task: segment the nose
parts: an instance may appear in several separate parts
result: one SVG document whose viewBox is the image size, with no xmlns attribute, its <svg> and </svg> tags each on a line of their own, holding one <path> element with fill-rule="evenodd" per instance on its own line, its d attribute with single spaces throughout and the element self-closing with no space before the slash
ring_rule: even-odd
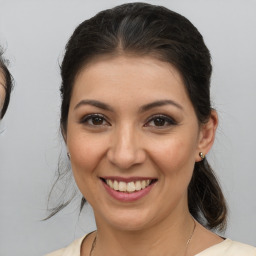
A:
<svg viewBox="0 0 256 256">
<path fill-rule="evenodd" d="M 126 170 L 130 168 L 135 165 L 141 164 L 145 161 L 146 157 L 146 153 L 142 145 L 141 139 L 138 133 L 135 129 L 125 124 L 122 128 L 117 129 L 113 134 L 108 152 L 107 153 L 108 160 L 113 164 L 117 166 L 119 169 Z"/>
</svg>

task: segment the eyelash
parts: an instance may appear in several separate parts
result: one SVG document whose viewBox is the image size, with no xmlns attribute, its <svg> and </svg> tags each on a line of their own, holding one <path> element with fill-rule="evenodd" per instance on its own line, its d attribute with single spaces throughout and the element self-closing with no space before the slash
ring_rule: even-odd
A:
<svg viewBox="0 0 256 256">
<path fill-rule="evenodd" d="M 80 123 L 89 125 L 90 126 L 111 126 L 109 122 L 107 121 L 105 116 L 101 114 L 90 114 L 88 115 L 87 115 L 81 119 Z M 92 123 L 93 121 L 97 121 L 96 118 L 98 118 L 102 120 L 102 122 L 105 122 L 105 124 L 94 124 Z M 91 123 L 90 122 L 91 120 Z"/>
<path fill-rule="evenodd" d="M 177 122 L 172 118 L 168 116 L 164 115 L 155 115 L 149 118 L 144 126 L 147 127 L 157 127 L 158 129 L 162 129 L 173 125 L 177 125 Z M 154 122 L 158 119 L 159 119 L 164 122 L 163 124 L 165 125 L 159 125 L 153 124 L 155 125 L 150 125 L 150 122 Z M 167 122 L 167 126 L 166 124 Z"/>
<path fill-rule="evenodd" d="M 153 115 L 155 116 L 151 116 L 146 122 L 144 126 L 145 127 L 155 127 L 158 129 L 163 129 L 170 126 L 175 125 L 177 125 L 177 122 L 172 118 L 168 116 L 164 115 Z M 107 121 L 105 116 L 101 114 L 91 114 L 87 115 L 81 119 L 80 123 L 85 124 L 86 124 L 89 126 L 96 127 L 107 126 L 111 126 L 111 124 Z M 100 123 L 98 124 L 92 123 L 95 121 L 100 121 Z M 160 125 L 156 125 L 156 123 L 155 123 L 157 120 L 158 119 Z M 149 124 L 152 122 L 154 122 L 153 126 Z M 99 119 L 101 120 L 97 120 L 97 118 Z"/>
</svg>

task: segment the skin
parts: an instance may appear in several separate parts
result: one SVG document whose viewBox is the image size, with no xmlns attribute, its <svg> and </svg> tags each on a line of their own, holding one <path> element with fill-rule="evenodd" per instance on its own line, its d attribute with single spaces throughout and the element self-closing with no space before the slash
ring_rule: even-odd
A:
<svg viewBox="0 0 256 256">
<path fill-rule="evenodd" d="M 77 185 L 84 196 L 93 207 L 97 228 L 97 244 L 93 255 L 184 255 L 186 242 L 190 236 L 194 226 L 194 221 L 188 211 L 187 190 L 193 171 L 194 163 L 201 160 L 199 152 L 207 153 L 211 148 L 217 126 L 217 114 L 213 111 L 208 123 L 203 125 L 199 124 L 191 102 L 187 94 L 180 74 L 173 66 L 150 57 L 123 56 L 115 57 L 104 56 L 95 60 L 81 70 L 75 80 L 71 99 L 65 138 L 71 157 L 72 168 Z M 106 190 L 100 177 L 115 176 L 126 178 L 133 177 L 149 177 L 157 180 L 148 194 L 142 198 L 133 202 L 122 202 L 111 197 Z M 221 241 L 219 237 L 206 230 L 197 223 L 197 228 L 190 246 L 190 253 L 198 252 Z M 81 251 L 81 255 L 88 255 L 94 234 L 84 241 Z M 100 105 L 91 104 L 92 100 L 106 104 L 109 109 L 103 109 Z M 144 108 L 150 104 L 160 101 L 169 103 Z M 101 115 L 98 121 L 92 114 Z"/>
<path fill-rule="evenodd" d="M 0 113 L 3 107 L 6 93 L 5 88 L 5 80 L 3 75 L 0 71 Z"/>
</svg>

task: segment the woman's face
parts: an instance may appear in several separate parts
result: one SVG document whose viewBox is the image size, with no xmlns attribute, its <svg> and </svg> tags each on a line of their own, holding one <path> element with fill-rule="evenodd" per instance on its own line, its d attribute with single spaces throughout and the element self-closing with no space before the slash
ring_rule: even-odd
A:
<svg viewBox="0 0 256 256">
<path fill-rule="evenodd" d="M 73 173 L 78 186 L 83 195 L 93 207 L 97 224 L 105 225 L 126 230 L 139 230 L 166 221 L 174 216 L 178 216 L 187 211 L 187 188 L 191 178 L 195 162 L 200 160 L 198 154 L 201 150 L 202 132 L 192 105 L 185 90 L 180 74 L 171 65 L 149 57 L 122 57 L 103 58 L 96 60 L 82 70 L 78 75 L 75 81 L 70 104 L 66 137 L 67 148 L 70 153 Z"/>
<path fill-rule="evenodd" d="M 0 72 L 0 115 L 4 104 L 4 102 L 6 93 L 5 86 L 5 80 L 3 75 L 1 71 Z"/>
</svg>

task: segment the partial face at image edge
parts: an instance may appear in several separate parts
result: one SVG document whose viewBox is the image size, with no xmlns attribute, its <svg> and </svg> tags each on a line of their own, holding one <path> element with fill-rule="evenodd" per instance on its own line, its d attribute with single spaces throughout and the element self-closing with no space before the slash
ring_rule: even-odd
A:
<svg viewBox="0 0 256 256">
<path fill-rule="evenodd" d="M 6 88 L 4 76 L 2 72 L 0 70 L 0 119 L 2 116 L 2 112 L 5 100 L 6 94 Z"/>
</svg>

